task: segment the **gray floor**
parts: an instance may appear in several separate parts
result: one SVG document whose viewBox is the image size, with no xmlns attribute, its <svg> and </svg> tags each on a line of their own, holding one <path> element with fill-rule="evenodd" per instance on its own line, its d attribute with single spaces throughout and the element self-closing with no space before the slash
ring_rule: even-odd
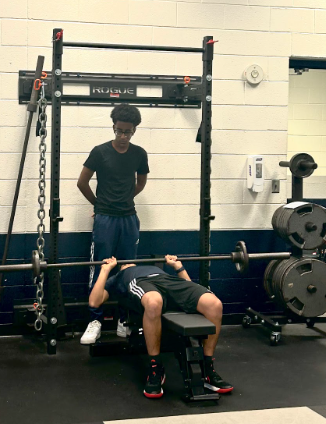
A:
<svg viewBox="0 0 326 424">
<path fill-rule="evenodd" d="M 191 424 L 202 414 L 219 414 L 218 423 L 237 423 L 235 414 L 234 422 L 227 413 L 264 410 L 277 410 L 288 408 L 309 407 L 310 409 L 300 409 L 300 413 L 309 413 L 309 424 L 319 423 L 322 416 L 326 416 L 326 324 L 318 324 L 314 329 L 308 329 L 302 324 L 284 326 L 281 343 L 275 347 L 270 346 L 268 337 L 261 327 L 244 329 L 240 326 L 223 326 L 216 355 L 216 370 L 235 387 L 233 394 L 222 396 L 218 403 L 205 402 L 186 404 L 182 401 L 183 384 L 178 365 L 172 353 L 163 353 L 167 377 L 163 398 L 156 400 L 146 399 L 142 394 L 146 368 L 146 355 L 121 355 L 93 358 L 89 356 L 89 348 L 79 344 L 79 337 L 59 342 L 56 356 L 47 356 L 45 343 L 33 337 L 18 337 L 0 338 L 0 424 L 34 423 L 40 420 L 49 424 L 101 423 L 105 421 L 141 419 L 146 424 L 145 418 L 178 416 L 168 423 L 184 423 Z M 287 419 L 288 424 L 292 422 L 302 423 L 294 418 L 297 412 L 293 409 L 289 413 L 293 420 Z M 279 418 L 273 418 L 273 422 L 286 422 Z M 253 423 L 256 415 L 252 415 L 248 422 Z M 259 422 L 269 423 L 269 417 Z M 190 415 L 194 418 L 185 418 Z"/>
</svg>

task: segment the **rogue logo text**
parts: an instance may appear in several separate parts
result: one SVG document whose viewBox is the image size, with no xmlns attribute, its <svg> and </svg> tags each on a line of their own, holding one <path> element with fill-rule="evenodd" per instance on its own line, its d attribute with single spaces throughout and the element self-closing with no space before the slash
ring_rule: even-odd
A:
<svg viewBox="0 0 326 424">
<path fill-rule="evenodd" d="M 136 86 L 133 87 L 128 85 L 128 86 L 119 85 L 109 86 L 104 86 L 92 85 L 91 88 L 91 94 L 96 95 L 94 96 L 115 97 L 135 97 L 136 95 Z"/>
</svg>

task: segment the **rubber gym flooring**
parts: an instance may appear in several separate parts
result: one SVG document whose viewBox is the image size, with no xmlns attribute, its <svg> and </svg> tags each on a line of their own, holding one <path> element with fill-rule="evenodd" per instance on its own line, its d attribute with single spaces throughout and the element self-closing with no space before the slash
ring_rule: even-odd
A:
<svg viewBox="0 0 326 424">
<path fill-rule="evenodd" d="M 58 343 L 56 355 L 47 356 L 45 343 L 33 336 L 0 337 L 0 424 L 10 424 L 43 422 L 47 424 L 91 424 L 116 421 L 120 424 L 196 424 L 204 422 L 215 422 L 220 424 L 305 423 L 313 424 L 326 423 L 326 324 L 317 324 L 311 330 L 303 324 L 289 324 L 283 327 L 282 338 L 278 346 L 270 346 L 266 331 L 260 325 L 245 329 L 240 326 L 223 326 L 216 352 L 216 370 L 235 387 L 232 394 L 222 395 L 218 402 L 184 403 L 182 399 L 183 383 L 177 361 L 171 352 L 162 354 L 167 376 L 163 398 L 155 400 L 146 399 L 142 393 L 146 369 L 146 354 L 111 355 L 104 357 L 90 357 L 88 347 L 79 344 L 80 334 Z"/>
</svg>

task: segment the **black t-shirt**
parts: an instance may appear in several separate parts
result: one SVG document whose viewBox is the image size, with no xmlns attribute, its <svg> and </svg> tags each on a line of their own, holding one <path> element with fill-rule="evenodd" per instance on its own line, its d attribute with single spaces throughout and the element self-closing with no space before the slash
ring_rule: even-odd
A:
<svg viewBox="0 0 326 424">
<path fill-rule="evenodd" d="M 129 283 L 133 281 L 132 280 L 143 277 L 146 277 L 157 274 L 168 274 L 160 268 L 155 266 L 150 266 L 131 266 L 111 277 L 109 277 L 105 285 L 105 290 L 111 294 L 115 293 L 121 295 L 126 294 L 127 292 Z"/>
<path fill-rule="evenodd" d="M 134 196 L 135 192 L 135 182 L 136 174 L 145 174 L 149 173 L 148 160 L 146 151 L 139 146 L 130 143 L 128 150 L 124 153 L 117 152 L 112 145 L 112 140 L 93 148 L 88 158 L 83 165 L 96 173 L 97 177 L 96 202 L 94 208 L 94 212 L 100 214 L 116 216 L 125 216 L 135 214 Z"/>
</svg>

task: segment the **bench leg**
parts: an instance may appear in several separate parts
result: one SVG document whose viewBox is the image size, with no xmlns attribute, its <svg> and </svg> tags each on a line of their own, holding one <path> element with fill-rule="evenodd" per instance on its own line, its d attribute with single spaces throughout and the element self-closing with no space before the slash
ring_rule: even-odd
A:
<svg viewBox="0 0 326 424">
<path fill-rule="evenodd" d="M 189 337 L 184 337 L 180 336 L 178 339 L 178 343 L 175 350 L 175 355 L 178 360 L 186 391 L 184 398 L 185 401 L 213 400 L 219 400 L 219 394 L 215 393 L 209 394 L 205 393 L 204 382 L 204 355 L 203 348 L 200 340 L 199 346 L 195 346 Z"/>
</svg>

